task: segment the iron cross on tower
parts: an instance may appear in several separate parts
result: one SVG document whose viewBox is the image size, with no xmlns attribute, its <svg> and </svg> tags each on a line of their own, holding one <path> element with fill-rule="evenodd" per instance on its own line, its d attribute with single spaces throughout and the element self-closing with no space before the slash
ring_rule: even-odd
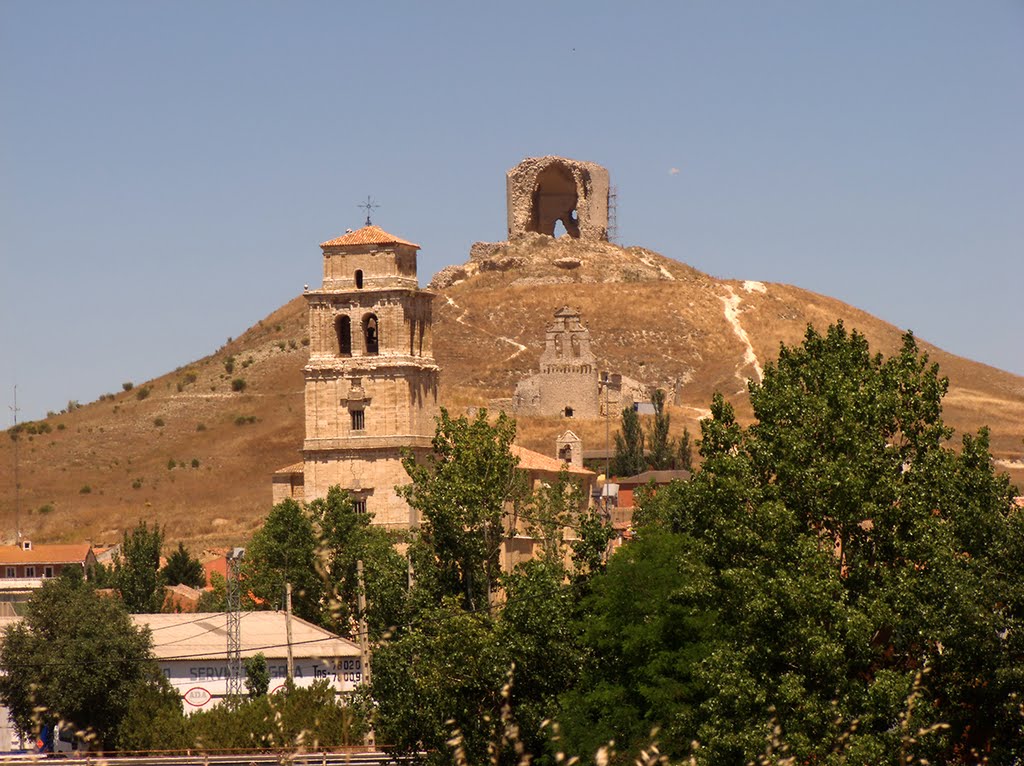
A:
<svg viewBox="0 0 1024 766">
<path fill-rule="evenodd" d="M 357 206 L 366 210 L 366 221 L 365 225 L 370 226 L 371 224 L 371 211 L 380 207 L 373 201 L 371 196 L 368 196 L 365 202 Z"/>
</svg>

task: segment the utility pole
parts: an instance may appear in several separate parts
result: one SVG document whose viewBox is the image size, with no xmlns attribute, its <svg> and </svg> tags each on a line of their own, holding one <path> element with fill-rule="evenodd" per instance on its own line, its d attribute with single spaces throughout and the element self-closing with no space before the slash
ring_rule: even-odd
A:
<svg viewBox="0 0 1024 766">
<path fill-rule="evenodd" d="M 366 602 L 363 560 L 359 559 L 357 563 L 357 577 L 358 581 L 357 602 L 359 617 L 358 621 L 359 641 L 361 656 L 362 683 L 368 685 L 371 680 L 370 655 L 368 644 L 368 631 L 366 619 Z M 375 731 L 371 722 L 364 737 L 364 745 L 371 748 L 375 747 Z"/>
<path fill-rule="evenodd" d="M 287 678 L 290 683 L 294 679 L 294 662 L 292 644 L 292 584 L 288 581 L 285 586 L 286 592 L 286 629 L 287 651 Z"/>
<path fill-rule="evenodd" d="M 605 403 L 606 436 L 605 461 L 605 484 L 602 490 L 604 510 L 606 518 L 609 514 L 608 509 L 608 495 L 609 491 L 608 486 L 610 479 L 610 414 L 609 391 L 610 376 L 606 371 L 602 375 L 604 383 Z"/>
</svg>

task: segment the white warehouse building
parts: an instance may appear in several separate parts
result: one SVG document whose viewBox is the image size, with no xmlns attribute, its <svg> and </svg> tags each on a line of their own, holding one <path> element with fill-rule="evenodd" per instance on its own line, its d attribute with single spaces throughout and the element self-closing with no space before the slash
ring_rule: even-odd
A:
<svg viewBox="0 0 1024 766">
<path fill-rule="evenodd" d="M 181 696 L 185 713 L 207 709 L 222 702 L 228 690 L 227 613 L 193 613 L 131 615 L 136 626 L 150 628 L 154 655 L 162 672 Z M 308 622 L 292 616 L 291 640 L 295 685 L 305 688 L 322 679 L 328 680 L 338 694 L 352 692 L 362 682 L 363 670 L 360 649 L 356 644 Z M 283 687 L 287 676 L 288 636 L 285 612 L 247 611 L 241 613 L 240 624 L 241 657 L 243 661 L 261 652 L 266 658 L 271 678 L 269 691 L 273 693 Z M 0 706 L 0 753 L 16 752 L 31 746 L 17 738 L 5 707 Z M 21 617 L 0 617 L 0 636 L 7 625 L 19 621 Z"/>
</svg>

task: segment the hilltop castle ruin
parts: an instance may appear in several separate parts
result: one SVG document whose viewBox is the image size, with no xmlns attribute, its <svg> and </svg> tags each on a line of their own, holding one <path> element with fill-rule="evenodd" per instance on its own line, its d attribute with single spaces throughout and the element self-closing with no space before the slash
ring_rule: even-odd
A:
<svg viewBox="0 0 1024 766">
<path fill-rule="evenodd" d="M 609 175 L 607 169 L 594 163 L 573 160 L 555 156 L 525 159 L 506 173 L 508 233 L 509 241 L 531 232 L 554 236 L 556 223 L 561 222 L 570 237 L 589 241 L 607 241 L 609 221 Z"/>
</svg>

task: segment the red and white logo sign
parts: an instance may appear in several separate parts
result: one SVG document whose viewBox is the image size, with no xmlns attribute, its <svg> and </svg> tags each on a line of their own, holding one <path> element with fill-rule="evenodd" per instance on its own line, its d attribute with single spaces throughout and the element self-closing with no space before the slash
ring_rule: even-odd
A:
<svg viewBox="0 0 1024 766">
<path fill-rule="evenodd" d="M 186 692 L 183 696 L 185 702 L 194 707 L 201 707 L 208 703 L 212 698 L 211 692 L 202 687 L 193 687 Z"/>
</svg>

